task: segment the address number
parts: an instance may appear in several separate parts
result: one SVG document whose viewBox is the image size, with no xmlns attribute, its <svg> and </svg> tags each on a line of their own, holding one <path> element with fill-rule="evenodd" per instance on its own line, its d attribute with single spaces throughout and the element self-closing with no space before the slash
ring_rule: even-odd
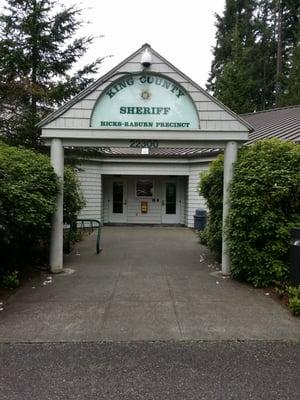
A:
<svg viewBox="0 0 300 400">
<path fill-rule="evenodd" d="M 130 144 L 129 147 L 136 148 L 158 148 L 159 146 L 159 141 L 157 140 L 130 140 Z"/>
</svg>

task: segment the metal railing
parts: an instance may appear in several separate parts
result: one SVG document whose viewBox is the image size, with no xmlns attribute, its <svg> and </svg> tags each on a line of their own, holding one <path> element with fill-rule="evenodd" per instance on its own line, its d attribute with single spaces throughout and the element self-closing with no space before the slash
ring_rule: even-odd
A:
<svg viewBox="0 0 300 400">
<path fill-rule="evenodd" d="M 79 227 L 78 228 L 78 224 L 80 224 L 80 228 L 84 231 L 88 229 L 92 231 L 97 228 L 96 245 L 96 253 L 99 254 L 102 249 L 100 245 L 101 237 L 101 229 L 102 225 L 100 221 L 95 219 L 76 219 L 76 221 L 70 225 L 69 236 L 68 247 L 68 251 L 70 251 L 70 247 L 71 239 L 72 232 L 76 231 Z M 84 224 L 86 223 L 90 224 L 87 226 Z M 93 225 L 96 224 L 96 226 Z"/>
</svg>

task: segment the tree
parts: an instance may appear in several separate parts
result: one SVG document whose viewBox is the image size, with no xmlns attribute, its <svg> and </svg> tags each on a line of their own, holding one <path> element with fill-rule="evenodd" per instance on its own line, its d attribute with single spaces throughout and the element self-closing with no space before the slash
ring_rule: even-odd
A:
<svg viewBox="0 0 300 400">
<path fill-rule="evenodd" d="M 230 108 L 239 113 L 245 113 L 255 106 L 253 99 L 254 95 L 255 85 L 252 78 L 253 74 L 252 73 L 253 63 L 251 62 L 252 52 L 249 48 L 244 48 L 240 43 L 237 31 L 237 29 L 232 42 L 234 45 L 232 59 L 225 64 L 216 83 L 216 90 L 220 99 Z"/>
<path fill-rule="evenodd" d="M 213 54 L 214 58 L 212 63 L 210 75 L 208 81 L 207 87 L 217 98 L 219 94 L 218 89 L 218 81 L 226 64 L 232 62 L 235 54 L 237 57 L 237 46 L 240 42 L 245 47 L 251 47 L 254 43 L 252 14 L 254 9 L 255 1 L 251 0 L 226 0 L 225 9 L 222 16 L 216 14 L 216 44 L 213 50 Z"/>
<path fill-rule="evenodd" d="M 73 74 L 72 70 L 77 61 L 84 55 L 94 38 L 90 37 L 73 38 L 83 22 L 78 19 L 82 11 L 74 7 L 59 7 L 57 0 L 6 0 L 6 6 L 0 18 L 0 130 L 2 135 L 9 141 L 15 144 L 21 144 L 32 147 L 38 147 L 40 133 L 35 124 L 55 108 L 83 89 L 93 81 L 93 76 L 104 58 L 99 58 Z"/>
<path fill-rule="evenodd" d="M 284 89 L 280 94 L 279 101 L 279 105 L 284 106 L 295 105 L 300 104 L 300 27 L 298 33 L 296 37 L 296 43 L 293 49 L 290 66 L 286 80 L 286 83 Z"/>
<path fill-rule="evenodd" d="M 217 21 L 216 45 L 213 50 L 214 58 L 207 87 L 216 97 L 234 110 L 239 113 L 258 111 L 280 105 L 289 104 L 288 97 L 292 89 L 289 81 L 297 72 L 297 53 L 296 48 L 299 44 L 298 34 L 299 26 L 299 0 L 257 0 L 251 1 L 227 0 L 223 16 L 216 15 Z"/>
</svg>

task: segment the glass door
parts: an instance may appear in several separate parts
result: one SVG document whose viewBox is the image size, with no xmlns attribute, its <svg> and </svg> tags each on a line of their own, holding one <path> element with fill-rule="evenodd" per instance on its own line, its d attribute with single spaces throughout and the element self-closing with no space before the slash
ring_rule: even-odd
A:
<svg viewBox="0 0 300 400">
<path fill-rule="evenodd" d="M 127 222 L 127 200 L 126 195 L 127 197 L 126 182 L 123 180 L 113 180 L 111 189 L 110 208 L 110 222 L 122 223 Z"/>
<path fill-rule="evenodd" d="M 175 224 L 180 223 L 180 209 L 177 183 L 175 179 L 174 181 L 165 181 L 163 184 L 163 189 L 162 212 L 162 223 L 173 223 Z"/>
</svg>

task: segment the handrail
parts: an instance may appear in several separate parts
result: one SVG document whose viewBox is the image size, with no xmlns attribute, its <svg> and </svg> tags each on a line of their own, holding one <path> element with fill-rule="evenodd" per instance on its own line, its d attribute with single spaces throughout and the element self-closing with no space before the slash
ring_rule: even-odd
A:
<svg viewBox="0 0 300 400">
<path fill-rule="evenodd" d="M 94 228 L 93 223 L 95 223 L 97 224 L 96 228 L 97 230 L 96 247 L 96 251 L 98 255 L 102 249 L 100 246 L 101 232 L 101 227 L 102 225 L 100 221 L 96 219 L 91 219 L 79 218 L 81 219 L 76 219 L 73 224 L 70 225 L 70 233 L 72 229 L 77 229 L 77 223 L 81 223 L 81 227 L 84 231 L 85 227 L 84 223 L 89 221 L 90 225 L 91 230 L 92 229 Z"/>
</svg>

